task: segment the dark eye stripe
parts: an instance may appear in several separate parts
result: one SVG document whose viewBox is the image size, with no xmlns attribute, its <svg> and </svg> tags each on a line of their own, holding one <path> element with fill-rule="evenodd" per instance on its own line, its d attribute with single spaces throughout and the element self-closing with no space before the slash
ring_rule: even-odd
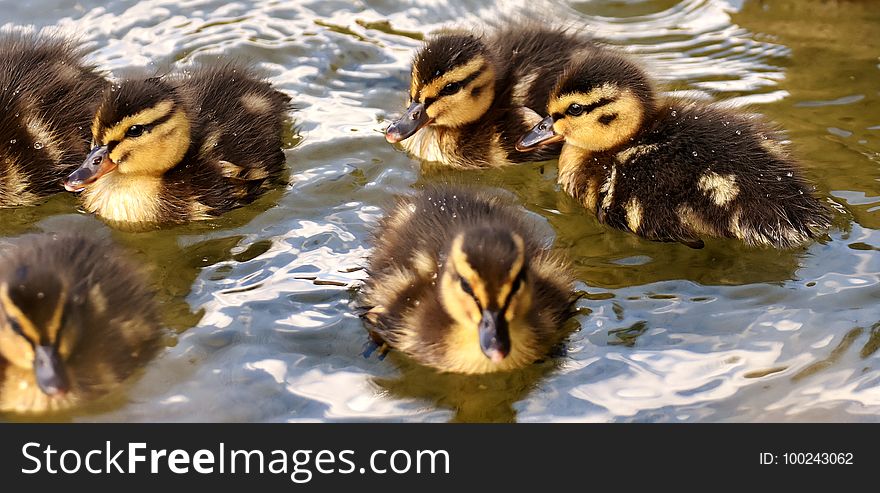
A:
<svg viewBox="0 0 880 493">
<path fill-rule="evenodd" d="M 512 284 L 511 289 L 508 294 L 506 298 L 503 306 L 500 313 L 506 312 L 513 297 L 520 288 L 525 280 L 525 269 L 521 269 L 519 273 L 514 280 Z"/>
<path fill-rule="evenodd" d="M 426 108 L 442 96 L 448 96 L 456 93 L 466 87 L 484 72 L 482 67 L 481 69 L 474 72 L 467 77 L 459 81 L 450 82 L 438 92 L 438 97 L 426 98 L 424 104 Z M 453 84 L 455 89 L 447 92 L 446 88 Z"/>
<path fill-rule="evenodd" d="M 581 112 L 576 116 L 584 115 L 589 113 L 596 109 L 607 105 L 616 101 L 618 98 L 602 98 L 592 103 L 587 105 L 579 105 L 581 108 Z M 560 119 L 565 116 L 562 112 L 552 113 L 553 120 L 555 121 Z"/>
<path fill-rule="evenodd" d="M 475 295 L 470 284 L 462 277 L 460 277 L 460 285 L 463 291 L 473 298 L 479 308 L 482 310 L 482 305 L 479 300 Z"/>
<path fill-rule="evenodd" d="M 616 98 L 602 98 L 597 101 L 593 103 L 583 106 L 584 113 L 588 113 L 598 108 L 606 105 L 616 101 Z"/>
<path fill-rule="evenodd" d="M 27 338 L 24 334 L 20 323 L 16 320 L 10 317 L 9 316 L 8 321 L 10 326 L 14 332 L 15 332 L 21 336 Z"/>
<path fill-rule="evenodd" d="M 131 126 L 138 126 L 144 128 L 142 133 L 146 133 L 150 131 L 155 127 L 164 123 L 171 119 L 171 118 L 176 114 L 173 107 L 172 110 L 152 122 L 148 123 L 140 124 L 135 124 Z M 119 141 L 113 141 L 108 143 L 107 142 L 108 150 L 112 150 Z M 106 131 L 102 128 L 99 133 L 100 133 L 100 138 L 98 139 L 99 143 Z M 124 138 L 129 136 L 126 135 Z"/>
</svg>

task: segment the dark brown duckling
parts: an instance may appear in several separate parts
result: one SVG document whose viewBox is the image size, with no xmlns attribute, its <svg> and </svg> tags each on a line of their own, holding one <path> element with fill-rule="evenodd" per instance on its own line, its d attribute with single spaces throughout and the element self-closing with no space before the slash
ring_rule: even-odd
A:
<svg viewBox="0 0 880 493">
<path fill-rule="evenodd" d="M 158 349 L 161 332 L 155 305 L 141 273 L 109 242 L 92 240 L 84 234 L 40 235 L 24 239 L 0 255 L 0 391 L 0 410 L 25 413 L 63 410 L 81 404 L 113 390 L 151 359 Z"/>
<path fill-rule="evenodd" d="M 550 251 L 534 220 L 510 202 L 490 192 L 458 187 L 432 186 L 410 197 L 403 198 L 375 229 L 375 248 L 369 263 L 369 277 L 361 294 L 361 303 L 367 310 L 364 316 L 374 340 L 404 353 L 420 363 L 442 371 L 462 373 L 484 373 L 521 368 L 545 357 L 567 335 L 561 326 L 572 313 L 572 276 L 566 262 Z"/>
<path fill-rule="evenodd" d="M 605 51 L 581 58 L 562 73 L 547 106 L 548 117 L 522 138 L 519 147 L 525 150 L 562 140 L 566 142 L 559 159 L 558 183 L 597 216 L 601 222 L 651 240 L 678 241 L 695 248 L 703 247 L 702 237 L 736 238 L 752 246 L 787 248 L 802 245 L 823 234 L 830 224 L 829 210 L 813 195 L 813 187 L 803 176 L 802 171 L 783 144 L 779 133 L 756 116 L 713 105 L 676 99 L 658 99 L 648 76 L 633 62 L 624 56 Z"/>
<path fill-rule="evenodd" d="M 493 167 L 555 158 L 561 149 L 558 145 L 525 152 L 515 151 L 516 140 L 540 119 L 537 113 L 544 110 L 557 73 L 573 58 L 598 49 L 586 35 L 536 24 L 512 24 L 483 37 L 472 34 L 444 34 L 431 38 L 413 59 L 409 97 L 410 105 L 404 114 L 387 128 L 385 136 L 388 142 L 401 144 L 410 154 L 422 160 L 439 162 L 445 165 L 462 168 Z"/>
<path fill-rule="evenodd" d="M 0 208 L 31 205 L 50 195 L 61 191 L 59 183 L 83 161 L 89 150 L 89 126 L 107 82 L 93 67 L 84 61 L 84 50 L 74 42 L 61 37 L 42 34 L 28 34 L 6 31 L 0 34 Z"/>
<path fill-rule="evenodd" d="M 157 78 L 125 80 L 106 91 L 92 124 L 93 149 L 82 165 L 67 178 L 64 186 L 71 191 L 81 191 L 84 208 L 112 222 L 132 224 L 176 223 L 208 219 L 250 202 L 277 184 L 285 168 L 282 146 L 282 127 L 289 110 L 289 97 L 275 89 L 249 69 L 231 64 L 196 68 L 187 74 Z"/>
</svg>

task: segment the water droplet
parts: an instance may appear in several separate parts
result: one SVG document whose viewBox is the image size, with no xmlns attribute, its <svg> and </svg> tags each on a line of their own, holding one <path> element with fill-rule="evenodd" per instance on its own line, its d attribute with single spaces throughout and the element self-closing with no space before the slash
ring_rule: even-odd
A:
<svg viewBox="0 0 880 493">
<path fill-rule="evenodd" d="M 734 132 L 738 135 L 741 135 L 741 130 L 737 130 Z"/>
<path fill-rule="evenodd" d="M 17 143 L 17 139 L 12 139 L 9 141 L 11 145 L 12 143 L 13 145 Z"/>
<path fill-rule="evenodd" d="M 35 150 L 36 149 L 39 150 L 43 148 L 44 147 L 43 143 L 39 142 L 35 142 L 33 146 Z"/>
<path fill-rule="evenodd" d="M 676 115 L 677 117 L 677 112 L 678 111 L 675 110 L 671 111 L 671 116 L 675 117 Z"/>
<path fill-rule="evenodd" d="M 776 177 L 777 181 L 781 181 L 783 179 L 779 176 Z"/>
<path fill-rule="evenodd" d="M 692 154 L 695 158 L 696 157 L 698 156 L 698 152 L 697 151 L 693 151 Z"/>
<path fill-rule="evenodd" d="M 786 174 L 787 177 L 792 177 L 793 175 L 793 173 L 791 172 L 789 172 L 787 173 Z"/>
</svg>

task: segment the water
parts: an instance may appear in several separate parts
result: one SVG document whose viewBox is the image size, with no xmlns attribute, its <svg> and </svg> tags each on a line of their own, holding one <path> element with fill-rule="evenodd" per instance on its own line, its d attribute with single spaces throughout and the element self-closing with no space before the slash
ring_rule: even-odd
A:
<svg viewBox="0 0 880 493">
<path fill-rule="evenodd" d="M 876 421 L 880 408 L 880 286 L 880 94 L 878 88 L 880 13 L 870 2 L 778 1 L 599 1 L 564 4 L 530 1 L 487 6 L 478 1 L 243 2 L 156 0 L 104 1 L 39 0 L 3 6 L 6 23 L 59 27 L 88 41 L 94 61 L 113 74 L 144 65 L 160 73 L 215 56 L 257 60 L 278 87 L 292 95 L 299 110 L 287 140 L 290 183 L 286 188 L 212 222 L 145 233 L 120 233 L 77 211 L 74 197 L 60 194 L 40 207 L 0 212 L 0 239 L 29 231 L 92 228 L 129 247 L 150 269 L 164 308 L 169 346 L 127 388 L 85 409 L 51 419 L 111 421 Z M 723 99 L 762 112 L 783 126 L 822 198 L 837 211 L 829 238 L 795 252 L 749 249 L 728 241 L 708 241 L 704 250 L 649 242 L 601 226 L 555 187 L 555 162 L 482 172 L 458 172 L 421 166 L 383 141 L 382 130 L 403 107 L 410 57 L 423 35 L 451 25 L 469 26 L 531 8 L 553 20 L 586 27 L 611 43 L 640 57 L 671 92 L 697 98 Z M 573 258 L 583 296 L 565 355 L 516 373 L 478 377 L 437 374 L 393 354 L 383 361 L 361 357 L 366 333 L 352 311 L 354 291 L 362 279 L 369 229 L 395 194 L 440 179 L 477 181 L 511 189 L 529 210 L 544 217 L 557 232 L 556 246 Z"/>
</svg>

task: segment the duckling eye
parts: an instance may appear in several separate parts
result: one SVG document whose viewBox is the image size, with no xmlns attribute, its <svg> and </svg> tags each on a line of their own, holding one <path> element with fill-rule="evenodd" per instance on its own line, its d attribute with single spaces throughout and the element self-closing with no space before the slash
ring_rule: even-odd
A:
<svg viewBox="0 0 880 493">
<path fill-rule="evenodd" d="M 23 331 L 22 327 L 18 321 L 10 317 L 8 320 L 10 326 L 13 331 L 22 337 L 25 337 Z"/>
<path fill-rule="evenodd" d="M 130 137 L 133 138 L 141 136 L 145 130 L 144 126 L 140 125 L 132 125 L 125 133 L 126 137 Z"/>
<path fill-rule="evenodd" d="M 576 103 L 572 103 L 566 110 L 566 114 L 573 116 L 578 116 L 582 114 L 584 110 L 584 107 Z"/>
<path fill-rule="evenodd" d="M 471 286 L 464 278 L 460 278 L 460 285 L 461 289 L 472 297 L 474 297 L 475 296 Z"/>
<path fill-rule="evenodd" d="M 446 96 L 451 95 L 457 92 L 461 89 L 462 85 L 460 82 L 453 82 L 446 85 L 440 92 L 440 96 Z"/>
</svg>

